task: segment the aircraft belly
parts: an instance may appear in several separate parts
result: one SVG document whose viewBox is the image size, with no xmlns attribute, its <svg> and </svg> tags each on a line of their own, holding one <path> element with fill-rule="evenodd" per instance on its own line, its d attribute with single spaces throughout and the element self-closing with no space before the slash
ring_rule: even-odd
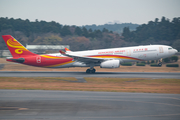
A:
<svg viewBox="0 0 180 120">
<path fill-rule="evenodd" d="M 70 64 L 67 64 L 56 66 L 50 68 L 68 68 L 73 66 L 73 63 L 68 63 Z"/>
<path fill-rule="evenodd" d="M 81 62 L 75 62 L 71 65 L 74 67 L 88 67 L 90 66 L 86 64 Z"/>
</svg>

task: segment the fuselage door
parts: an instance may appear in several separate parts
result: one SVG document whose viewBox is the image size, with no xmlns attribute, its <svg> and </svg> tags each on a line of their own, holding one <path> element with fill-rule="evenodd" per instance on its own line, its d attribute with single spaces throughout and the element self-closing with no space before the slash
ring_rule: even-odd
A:
<svg viewBox="0 0 180 120">
<path fill-rule="evenodd" d="M 163 53 L 164 51 L 163 52 L 163 47 L 159 47 L 159 53 Z"/>
<path fill-rule="evenodd" d="M 127 56 L 131 56 L 131 49 L 127 49 L 126 52 Z"/>
</svg>

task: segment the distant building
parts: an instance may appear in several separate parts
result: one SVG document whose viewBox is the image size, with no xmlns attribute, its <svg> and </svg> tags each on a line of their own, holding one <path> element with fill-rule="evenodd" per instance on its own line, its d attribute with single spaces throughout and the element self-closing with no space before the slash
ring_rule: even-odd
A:
<svg viewBox="0 0 180 120">
<path fill-rule="evenodd" d="M 68 45 L 26 45 L 26 49 L 30 50 L 32 52 L 37 54 L 48 53 L 59 52 L 59 50 L 64 50 L 66 48 L 70 49 L 70 46 Z"/>
<path fill-rule="evenodd" d="M 66 48 L 70 49 L 70 46 L 68 45 L 26 45 L 26 49 L 30 50 L 32 52 L 37 54 L 52 53 L 56 53 L 57 52 L 58 54 L 59 50 L 64 50 Z M 12 56 L 9 50 L 0 50 L 0 57 L 11 57 Z"/>
<path fill-rule="evenodd" d="M 0 57 L 8 57 L 12 56 L 9 50 L 0 50 Z"/>
</svg>

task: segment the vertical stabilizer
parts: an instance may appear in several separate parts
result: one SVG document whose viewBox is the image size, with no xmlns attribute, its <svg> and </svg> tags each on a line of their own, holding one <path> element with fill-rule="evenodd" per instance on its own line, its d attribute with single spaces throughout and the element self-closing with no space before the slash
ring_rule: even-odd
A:
<svg viewBox="0 0 180 120">
<path fill-rule="evenodd" d="M 35 55 L 37 55 L 33 53 L 28 50 L 20 43 L 14 38 L 10 35 L 2 35 L 2 37 L 4 40 L 7 46 L 13 57 L 19 57 L 24 56 Z"/>
</svg>

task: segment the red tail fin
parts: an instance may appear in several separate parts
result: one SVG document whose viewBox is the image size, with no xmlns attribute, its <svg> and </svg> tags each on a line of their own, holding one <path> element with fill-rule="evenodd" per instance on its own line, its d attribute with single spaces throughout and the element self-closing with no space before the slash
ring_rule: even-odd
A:
<svg viewBox="0 0 180 120">
<path fill-rule="evenodd" d="M 37 55 L 33 53 L 28 50 L 14 38 L 10 35 L 3 35 L 2 37 L 4 40 L 7 46 L 13 57 L 17 57 L 31 55 Z"/>
</svg>

